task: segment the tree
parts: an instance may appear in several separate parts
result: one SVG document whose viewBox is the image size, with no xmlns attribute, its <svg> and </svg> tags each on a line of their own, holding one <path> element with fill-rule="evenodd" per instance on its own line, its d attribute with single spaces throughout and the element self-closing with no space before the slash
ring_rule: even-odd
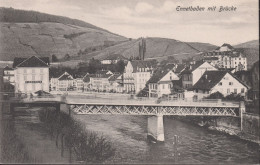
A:
<svg viewBox="0 0 260 165">
<path fill-rule="evenodd" d="M 69 60 L 70 59 L 70 55 L 67 53 L 64 58 L 65 60 Z"/>
<path fill-rule="evenodd" d="M 52 62 L 58 62 L 58 57 L 57 59 L 56 55 L 53 54 L 52 57 Z"/>
<path fill-rule="evenodd" d="M 119 60 L 116 65 L 116 69 L 118 72 L 123 73 L 124 72 L 125 64 L 123 60 Z"/>
<path fill-rule="evenodd" d="M 210 94 L 211 95 L 206 98 L 208 99 L 223 99 L 224 98 L 223 94 L 217 91 L 217 92 Z"/>
</svg>

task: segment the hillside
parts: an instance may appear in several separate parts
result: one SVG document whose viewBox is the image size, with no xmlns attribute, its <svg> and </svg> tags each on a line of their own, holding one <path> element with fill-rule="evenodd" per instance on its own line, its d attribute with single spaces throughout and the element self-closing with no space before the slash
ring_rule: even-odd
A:
<svg viewBox="0 0 260 165">
<path fill-rule="evenodd" d="M 95 26 L 91 24 L 80 20 L 68 18 L 69 17 L 58 16 L 34 11 L 18 10 L 20 9 L 6 8 L 0 7 L 0 22 L 4 22 L 23 23 L 34 23 L 49 22 L 66 24 L 75 25 L 77 26 L 89 28 L 96 29 L 104 31 L 111 33 L 111 32 L 108 31 L 99 27 Z"/>
<path fill-rule="evenodd" d="M 100 47 L 106 47 L 106 43 L 115 44 L 118 42 L 128 40 L 124 37 L 119 36 L 108 32 L 96 29 L 89 28 L 66 24 L 58 23 L 50 23 L 44 22 L 46 23 L 0 23 L 1 30 L 0 33 L 0 60 L 12 60 L 16 56 L 29 56 L 33 55 L 46 56 L 52 57 L 50 56 L 54 54 L 59 58 L 63 58 L 67 53 L 71 56 L 77 56 L 78 52 L 87 48 Z"/>
<path fill-rule="evenodd" d="M 179 60 L 186 59 L 186 58 L 199 56 L 200 52 L 203 51 L 207 51 L 216 48 L 216 46 L 208 44 L 200 43 L 187 43 L 172 39 L 162 38 L 151 38 L 147 37 L 149 38 L 145 38 L 146 44 L 146 51 L 145 58 L 148 59 L 156 59 L 160 61 L 167 58 L 169 56 L 173 56 L 177 59 Z M 141 41 L 140 37 L 139 39 L 133 40 L 109 47 L 103 50 L 92 53 L 87 56 L 81 58 L 85 60 L 85 57 L 94 57 L 98 59 L 102 59 L 104 58 L 109 54 L 121 54 L 125 57 L 129 58 L 138 56 L 139 50 L 139 44 Z"/>
<path fill-rule="evenodd" d="M 259 60 L 259 40 L 254 40 L 250 41 L 233 46 L 235 47 L 235 48 L 246 56 L 248 61 L 248 67 L 251 68 L 254 63 Z"/>
<path fill-rule="evenodd" d="M 250 41 L 233 46 L 236 48 L 250 48 L 259 49 L 259 40 L 254 40 Z"/>
</svg>

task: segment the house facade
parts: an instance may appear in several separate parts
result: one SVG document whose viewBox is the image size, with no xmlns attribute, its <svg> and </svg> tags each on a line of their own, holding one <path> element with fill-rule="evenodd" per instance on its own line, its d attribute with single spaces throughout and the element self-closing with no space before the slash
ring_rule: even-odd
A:
<svg viewBox="0 0 260 165">
<path fill-rule="evenodd" d="M 28 93 L 32 93 L 41 90 L 48 92 L 49 92 L 49 58 L 39 58 L 35 56 L 31 56 L 33 57 L 25 58 L 15 58 L 14 61 L 13 66 L 14 70 L 15 88 L 15 92 Z"/>
<path fill-rule="evenodd" d="M 206 61 L 210 63 L 210 64 L 219 68 L 234 68 L 235 70 L 236 71 L 247 70 L 247 59 L 242 53 L 235 50 L 231 45 L 227 44 L 223 44 L 222 46 L 213 51 L 205 53 L 204 56 L 204 61 Z"/>
<path fill-rule="evenodd" d="M 163 95 L 167 95 L 171 94 L 171 91 L 173 84 L 172 85 L 173 80 L 179 80 L 179 77 L 171 70 L 163 70 L 163 69 L 155 72 L 153 76 L 152 76 L 148 82 L 149 92 L 149 97 L 162 97 Z"/>
<path fill-rule="evenodd" d="M 142 61 L 137 60 L 135 61 L 129 61 L 125 67 L 125 70 L 123 74 L 123 80 L 124 88 L 126 92 L 130 92 L 137 93 L 142 90 L 145 86 L 147 82 L 151 77 L 153 68 L 152 64 L 148 61 Z"/>
<path fill-rule="evenodd" d="M 91 90 L 105 92 L 109 91 L 110 84 L 109 81 L 109 77 L 113 76 L 110 74 L 97 74 L 91 77 L 90 78 L 90 86 Z"/>
<path fill-rule="evenodd" d="M 57 88 L 58 91 L 70 91 L 74 90 L 75 84 L 74 78 L 68 73 L 67 72 L 63 73 L 58 79 Z"/>
<path fill-rule="evenodd" d="M 216 70 L 217 70 L 216 68 L 211 65 L 207 62 L 202 62 L 204 63 L 200 63 L 193 65 L 191 65 L 191 74 L 192 78 L 191 76 L 192 85 L 194 85 L 201 77 L 204 73 L 205 71 Z"/>
<path fill-rule="evenodd" d="M 229 72 L 225 71 L 206 71 L 203 75 L 193 87 L 192 87 L 194 94 L 199 99 L 206 97 L 213 93 L 218 92 L 222 93 L 225 96 L 232 94 L 230 93 L 239 94 L 245 97 L 249 87 Z"/>
</svg>

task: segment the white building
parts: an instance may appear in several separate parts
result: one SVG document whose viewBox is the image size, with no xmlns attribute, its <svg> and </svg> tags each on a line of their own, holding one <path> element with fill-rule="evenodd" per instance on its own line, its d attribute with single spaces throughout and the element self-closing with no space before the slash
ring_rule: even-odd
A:
<svg viewBox="0 0 260 165">
<path fill-rule="evenodd" d="M 206 97 L 213 93 L 218 92 L 222 93 L 225 96 L 232 94 L 230 93 L 239 94 L 245 96 L 248 89 L 248 86 L 227 71 L 206 71 L 193 87 L 194 95 L 196 95 L 198 99 L 200 99 L 204 97 Z"/>
<path fill-rule="evenodd" d="M 101 59 L 101 64 L 116 64 L 118 61 L 123 60 L 124 61 L 128 59 L 123 56 L 119 54 L 111 54 L 113 55 L 108 55 L 107 57 L 102 60 Z"/>
<path fill-rule="evenodd" d="M 49 91 L 49 58 L 39 58 L 35 56 L 31 56 L 33 57 L 25 58 L 15 58 L 13 63 L 15 84 L 15 92 L 27 93 L 31 93 L 35 92 L 39 90 Z"/>
<path fill-rule="evenodd" d="M 149 97 L 160 97 L 164 95 L 164 94 L 166 95 L 171 94 L 171 89 L 173 85 L 172 82 L 174 80 L 179 80 L 179 77 L 171 70 L 163 70 L 163 69 L 155 72 L 148 82 L 149 92 Z"/>
<path fill-rule="evenodd" d="M 213 51 L 205 53 L 204 56 L 204 61 L 206 61 L 210 63 L 210 64 L 219 68 L 234 68 L 236 72 L 237 71 L 242 70 L 247 70 L 247 59 L 241 52 L 237 52 L 231 45 L 227 44 L 223 44 L 222 46 Z"/>
<path fill-rule="evenodd" d="M 84 89 L 84 85 L 83 78 L 76 78 L 75 81 L 75 86 L 77 91 L 83 91 Z"/>
<path fill-rule="evenodd" d="M 148 61 L 141 61 L 138 60 L 134 61 L 129 61 L 125 68 L 125 70 L 123 76 L 123 80 L 124 88 L 126 92 L 130 92 L 137 93 L 142 90 L 145 86 L 147 82 L 151 77 L 153 68 L 152 63 Z"/>
<path fill-rule="evenodd" d="M 4 68 L 3 80 L 4 82 L 9 83 L 13 85 L 14 85 L 15 81 L 14 76 L 14 69 L 7 66 Z"/>
<path fill-rule="evenodd" d="M 75 85 L 76 87 L 74 79 L 69 73 L 66 72 L 62 74 L 58 79 L 57 86 L 57 90 L 60 91 L 70 91 L 74 90 Z"/>
<path fill-rule="evenodd" d="M 216 70 L 217 70 L 216 68 L 211 65 L 207 62 L 202 62 L 204 63 L 200 63 L 193 65 L 191 65 L 192 82 L 192 85 L 194 85 L 201 77 L 204 73 L 205 71 Z"/>
</svg>

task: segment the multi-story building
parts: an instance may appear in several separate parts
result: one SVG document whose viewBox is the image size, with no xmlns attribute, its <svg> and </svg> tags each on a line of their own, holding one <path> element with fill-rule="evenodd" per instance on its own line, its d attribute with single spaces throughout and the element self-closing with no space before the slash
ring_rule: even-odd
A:
<svg viewBox="0 0 260 165">
<path fill-rule="evenodd" d="M 49 58 L 45 57 L 41 58 L 35 57 L 37 56 L 31 56 L 33 57 L 25 58 L 15 58 L 13 63 L 15 84 L 15 92 L 27 93 L 31 93 L 35 92 L 39 90 L 49 91 Z"/>
<path fill-rule="evenodd" d="M 237 78 L 231 73 L 227 71 L 205 71 L 203 75 L 195 84 L 192 88 L 196 97 L 199 99 L 206 97 L 213 93 L 218 92 L 222 93 L 225 97 L 226 96 L 232 93 L 237 94 L 239 94 L 243 96 L 246 96 L 247 91 L 249 87 L 247 85 Z"/>
<path fill-rule="evenodd" d="M 57 90 L 60 91 L 70 91 L 74 90 L 75 86 L 75 82 L 73 76 L 66 72 L 64 73 L 58 78 L 57 85 Z"/>
<path fill-rule="evenodd" d="M 77 91 L 83 91 L 84 89 L 84 85 L 83 78 L 77 78 L 73 81 L 75 81 L 75 87 Z"/>
<path fill-rule="evenodd" d="M 96 74 L 90 77 L 90 88 L 93 90 L 98 91 L 105 92 L 109 91 L 110 84 L 109 82 L 109 78 L 113 75 L 109 74 Z"/>
<path fill-rule="evenodd" d="M 153 69 L 154 68 L 152 63 L 148 61 L 134 60 L 136 61 L 129 61 L 126 66 L 125 69 L 123 76 L 123 78 L 124 88 L 126 92 L 130 92 L 137 93 L 142 90 L 145 86 L 147 82 L 151 77 Z"/>
<path fill-rule="evenodd" d="M 163 95 L 167 95 L 171 94 L 171 90 L 173 85 L 173 80 L 179 80 L 179 78 L 172 70 L 158 69 L 149 80 L 148 82 L 149 92 L 149 97 L 162 97 Z"/>
<path fill-rule="evenodd" d="M 231 45 L 227 44 L 223 44 L 222 46 L 213 51 L 205 53 L 204 56 L 204 61 L 205 61 L 216 67 L 221 68 L 234 68 L 236 72 L 237 71 L 243 70 L 247 70 L 247 59 L 242 53 L 235 50 Z"/>
<path fill-rule="evenodd" d="M 3 79 L 4 83 L 9 83 L 13 85 L 14 85 L 15 81 L 14 80 L 14 69 L 9 67 L 10 66 L 6 66 L 4 69 Z"/>
</svg>

